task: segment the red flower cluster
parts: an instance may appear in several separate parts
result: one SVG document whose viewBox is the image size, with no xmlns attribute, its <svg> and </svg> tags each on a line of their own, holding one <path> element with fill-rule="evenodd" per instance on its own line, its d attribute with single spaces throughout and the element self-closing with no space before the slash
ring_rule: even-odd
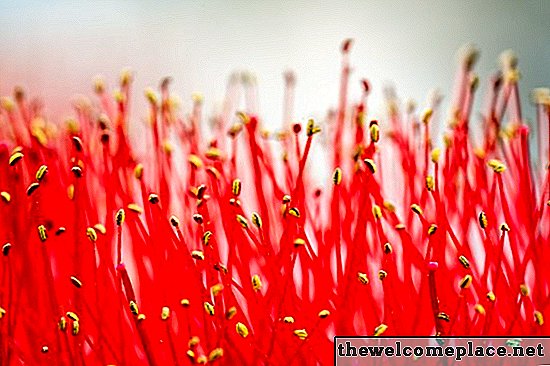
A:
<svg viewBox="0 0 550 366">
<path fill-rule="evenodd" d="M 123 73 L 113 101 L 101 80 L 95 81 L 96 104 L 81 100 L 75 104 L 76 117 L 62 129 L 44 119 L 39 105 L 17 89 L 13 98 L 3 98 L 0 113 L 0 237 L 3 254 L 0 259 L 0 365 L 151 365 L 228 364 L 314 365 L 332 363 L 334 335 L 541 335 L 550 333 L 544 319 L 550 300 L 550 272 L 544 260 L 550 255 L 549 192 L 548 168 L 541 166 L 548 157 L 541 154 L 537 170 L 530 161 L 529 132 L 521 113 L 516 59 L 508 55 L 502 71 L 490 83 L 488 108 L 483 117 L 483 141 L 474 149 L 469 132 L 471 109 L 478 81 L 474 74 L 475 51 L 465 55 L 459 69 L 451 120 L 444 137 L 445 149 L 433 148 L 430 129 L 440 112 L 437 99 L 420 115 L 411 109 L 401 113 L 395 99 L 388 99 L 388 120 L 367 121 L 369 82 L 362 81 L 363 98 L 353 105 L 347 97 L 351 40 L 342 46 L 343 59 L 339 107 L 324 123 L 289 124 L 275 135 L 260 130 L 261 121 L 252 113 L 232 113 L 239 102 L 234 91 L 243 85 L 249 105 L 254 103 L 255 83 L 249 78 L 231 83 L 224 112 L 216 117 L 208 134 L 201 127 L 202 99 L 195 96 L 191 114 L 179 115 L 166 78 L 157 92 L 146 90 L 149 114 L 145 149 L 131 144 L 127 132 L 132 75 Z M 321 189 L 313 184 L 310 171 L 322 168 L 308 156 L 321 135 L 328 142 L 326 149 L 334 171 L 332 178 Z M 550 97 L 544 89 L 535 96 L 539 126 L 547 126 L 550 115 Z M 291 115 L 294 75 L 286 74 L 286 117 Z M 543 152 L 549 140 L 542 137 L 538 149 Z"/>
</svg>

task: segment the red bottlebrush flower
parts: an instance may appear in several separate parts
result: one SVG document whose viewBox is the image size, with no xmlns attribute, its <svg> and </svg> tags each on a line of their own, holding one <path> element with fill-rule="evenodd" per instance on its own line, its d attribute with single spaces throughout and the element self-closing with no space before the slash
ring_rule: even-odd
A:
<svg viewBox="0 0 550 366">
<path fill-rule="evenodd" d="M 362 95 L 349 116 L 348 87 L 351 39 L 344 43 L 339 106 L 331 128 L 311 120 L 304 126 L 291 123 L 294 74 L 286 73 L 284 131 L 276 135 L 284 153 L 278 158 L 258 116 L 240 112 L 236 124 L 226 110 L 216 120 L 211 134 L 201 134 L 202 98 L 195 96 L 192 113 L 184 118 L 177 113 L 168 78 L 161 81 L 159 93 L 146 90 L 150 127 L 147 131 L 148 150 L 133 144 L 127 133 L 132 74 L 124 71 L 114 103 L 101 79 L 94 82 L 99 105 L 75 104 L 77 117 L 62 128 L 44 119 L 39 109 L 32 107 L 19 87 L 14 98 L 2 98 L 0 113 L 0 245 L 0 365 L 186 365 L 200 363 L 258 365 L 327 364 L 333 360 L 333 335 L 549 335 L 545 319 L 550 301 L 548 265 L 550 189 L 547 160 L 548 139 L 539 139 L 537 164 L 531 160 L 527 126 L 523 124 L 519 98 L 517 60 L 508 56 L 502 75 L 491 79 L 489 110 L 485 113 L 483 143 L 477 148 L 469 138 L 471 108 L 478 80 L 472 73 L 476 57 L 471 53 L 461 64 L 451 124 L 444 137 L 445 149 L 436 148 L 429 127 L 438 121 L 438 102 L 417 117 L 413 108 L 402 114 L 395 100 L 390 100 L 388 118 L 365 123 L 370 82 L 362 80 Z M 540 89 L 535 96 L 538 126 L 547 126 L 550 116 L 549 92 Z M 320 167 L 311 149 L 322 133 L 333 143 L 324 150 L 332 160 L 331 167 Z M 323 187 L 314 186 L 310 173 L 317 168 L 334 171 Z M 243 81 L 250 109 L 254 111 L 254 84 L 248 75 Z M 240 104 L 235 95 L 228 95 L 228 111 Z M 233 79 L 229 94 L 238 88 Z"/>
</svg>

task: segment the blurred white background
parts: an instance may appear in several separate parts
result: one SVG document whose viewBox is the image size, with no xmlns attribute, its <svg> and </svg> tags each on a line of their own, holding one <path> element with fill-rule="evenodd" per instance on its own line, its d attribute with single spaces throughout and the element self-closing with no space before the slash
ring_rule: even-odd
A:
<svg viewBox="0 0 550 366">
<path fill-rule="evenodd" d="M 483 93 L 490 72 L 498 67 L 498 54 L 511 47 L 518 53 L 523 77 L 521 84 L 525 107 L 531 88 L 550 85 L 550 1 L 346 1 L 342 2 L 278 1 L 108 1 L 12 1 L 0 0 L 0 95 L 10 94 L 14 85 L 22 85 L 34 96 L 41 96 L 46 104 L 49 118 L 60 120 L 71 114 L 70 99 L 75 93 L 91 94 L 91 81 L 94 75 L 103 73 L 113 85 L 123 67 L 131 67 L 136 73 L 136 95 L 142 96 L 141 90 L 148 85 L 157 86 L 160 78 L 172 75 L 174 91 L 187 101 L 195 90 L 204 93 L 207 114 L 222 99 L 229 74 L 236 69 L 249 69 L 257 75 L 260 91 L 260 111 L 265 121 L 275 127 L 280 123 L 283 91 L 282 72 L 289 67 L 295 70 L 298 78 L 296 93 L 296 117 L 321 116 L 337 103 L 341 41 L 348 36 L 355 39 L 352 56 L 351 96 L 358 96 L 360 92 L 358 80 L 367 76 L 373 88 L 372 103 L 374 113 L 381 110 L 382 87 L 387 81 L 395 85 L 400 99 L 414 98 L 421 109 L 430 88 L 439 88 L 448 102 L 455 71 L 457 49 L 466 42 L 473 42 L 482 52 L 477 68 Z M 135 107 L 134 118 L 141 118 L 145 110 Z M 527 109 L 527 117 L 534 119 L 534 110 Z"/>
</svg>

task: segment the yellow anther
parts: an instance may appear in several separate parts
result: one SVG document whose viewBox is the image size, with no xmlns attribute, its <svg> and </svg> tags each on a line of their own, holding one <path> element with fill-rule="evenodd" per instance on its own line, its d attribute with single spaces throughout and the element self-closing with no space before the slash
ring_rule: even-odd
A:
<svg viewBox="0 0 550 366">
<path fill-rule="evenodd" d="M 377 337 L 381 335 L 387 330 L 388 326 L 385 324 L 380 324 L 380 325 L 376 327 L 374 332 L 374 336 Z"/>
<path fill-rule="evenodd" d="M 155 205 L 159 203 L 160 200 L 158 195 L 154 193 L 151 193 L 148 198 L 148 202 Z"/>
<path fill-rule="evenodd" d="M 385 254 L 391 254 L 393 252 L 393 248 L 391 244 L 388 242 L 383 245 L 383 250 Z"/>
<path fill-rule="evenodd" d="M 143 176 L 143 172 L 144 168 L 142 164 L 140 163 L 136 165 L 134 169 L 134 175 L 136 179 L 141 180 Z"/>
<path fill-rule="evenodd" d="M 375 174 L 377 170 L 377 167 L 375 163 L 372 159 L 364 159 L 364 163 L 371 173 L 371 174 Z"/>
<path fill-rule="evenodd" d="M 441 152 L 441 150 L 440 148 L 436 148 L 432 150 L 431 155 L 431 159 L 433 163 L 438 163 Z"/>
<path fill-rule="evenodd" d="M 262 285 L 262 283 L 259 275 L 257 274 L 256 274 L 252 276 L 252 280 L 251 280 L 253 288 L 255 291 L 259 291 L 261 289 Z"/>
<path fill-rule="evenodd" d="M 72 184 L 67 187 L 67 195 L 70 200 L 73 200 L 74 196 L 74 185 Z"/>
<path fill-rule="evenodd" d="M 403 223 L 399 223 L 395 225 L 395 229 L 399 231 L 404 230 L 406 227 Z"/>
<path fill-rule="evenodd" d="M 65 316 L 61 316 L 58 322 L 58 327 L 61 331 L 65 331 L 67 326 L 67 318 L 66 320 Z"/>
<path fill-rule="evenodd" d="M 529 296 L 530 292 L 530 291 L 527 285 L 525 284 L 521 284 L 520 287 L 520 291 L 521 295 L 526 297 Z"/>
<path fill-rule="evenodd" d="M 197 250 L 193 250 L 191 254 L 192 258 L 196 259 L 197 260 L 204 260 L 204 253 L 201 251 Z"/>
<path fill-rule="evenodd" d="M 100 223 L 98 223 L 94 225 L 94 228 L 103 235 L 107 234 L 106 233 L 106 229 L 104 225 Z"/>
<path fill-rule="evenodd" d="M 67 318 L 71 319 L 73 321 L 79 321 L 79 318 L 77 314 L 71 311 L 68 311 L 66 314 Z"/>
<path fill-rule="evenodd" d="M 73 321 L 72 326 L 72 334 L 75 336 L 79 334 L 80 327 L 79 322 L 80 321 Z"/>
<path fill-rule="evenodd" d="M 240 180 L 239 179 L 235 179 L 232 184 L 232 194 L 235 196 L 239 196 L 241 192 L 241 189 L 242 185 Z"/>
<path fill-rule="evenodd" d="M 237 322 L 236 325 L 236 331 L 241 337 L 245 338 L 249 335 L 249 331 L 245 324 L 241 323 L 242 322 Z"/>
<path fill-rule="evenodd" d="M 486 229 L 488 225 L 488 220 L 486 215 L 482 210 L 479 215 L 479 222 L 480 226 L 482 229 Z"/>
<path fill-rule="evenodd" d="M 388 201 L 384 201 L 383 204 L 384 208 L 388 211 L 392 213 L 395 212 L 396 208 L 394 204 L 392 202 Z"/>
<path fill-rule="evenodd" d="M 44 353 L 48 353 L 49 349 L 48 346 L 44 346 L 41 348 L 41 352 Z"/>
<path fill-rule="evenodd" d="M 44 225 L 39 225 L 38 228 L 38 234 L 41 241 L 41 242 L 45 242 L 46 241 L 48 237 L 47 235 L 47 231 Z"/>
<path fill-rule="evenodd" d="M 342 180 L 342 172 L 341 168 L 337 167 L 334 171 L 332 177 L 332 178 L 334 185 L 340 185 Z"/>
<path fill-rule="evenodd" d="M 184 307 L 188 307 L 190 306 L 190 302 L 189 300 L 184 298 L 185 299 L 181 299 L 180 304 Z"/>
<path fill-rule="evenodd" d="M 144 94 L 148 101 L 153 105 L 159 104 L 158 103 L 158 98 L 156 94 L 152 88 L 148 87 L 144 89 Z"/>
<path fill-rule="evenodd" d="M 206 244 L 206 246 L 210 244 L 210 241 L 213 235 L 214 234 L 210 231 L 205 231 L 202 237 L 202 241 L 205 246 Z"/>
<path fill-rule="evenodd" d="M 137 316 L 137 320 L 140 322 L 144 321 L 146 318 L 145 314 L 142 313 Z"/>
<path fill-rule="evenodd" d="M 247 219 L 243 216 L 239 214 L 237 214 L 236 217 L 237 222 L 244 228 L 248 228 L 248 223 Z"/>
<path fill-rule="evenodd" d="M 44 178 L 48 171 L 48 167 L 45 165 L 41 165 L 38 169 L 35 176 L 37 181 L 40 182 Z"/>
<path fill-rule="evenodd" d="M 219 149 L 215 147 L 210 147 L 205 153 L 205 155 L 208 159 L 213 160 L 221 160 L 223 157 L 223 152 Z"/>
<path fill-rule="evenodd" d="M 460 288 L 465 289 L 466 289 L 471 285 L 472 281 L 472 276 L 468 274 L 459 282 L 459 284 Z"/>
<path fill-rule="evenodd" d="M 450 319 L 449 315 L 443 312 L 439 312 L 437 315 L 438 319 L 445 320 L 443 321 L 449 322 L 450 320 Z"/>
<path fill-rule="evenodd" d="M 360 283 L 364 284 L 362 285 L 367 285 L 369 282 L 369 280 L 366 273 L 358 272 L 357 275 L 357 277 Z"/>
<path fill-rule="evenodd" d="M 169 219 L 172 226 L 176 228 L 178 228 L 180 224 L 180 222 L 176 215 L 171 215 Z"/>
<path fill-rule="evenodd" d="M 202 167 L 203 165 L 202 159 L 196 155 L 192 154 L 191 153 L 188 157 L 188 162 L 196 169 L 198 169 Z"/>
<path fill-rule="evenodd" d="M 1 319 L 5 316 L 6 312 L 6 310 L 1 307 L 0 308 L 0 319 Z"/>
<path fill-rule="evenodd" d="M 89 226 L 86 230 L 86 234 L 88 238 L 90 241 L 95 243 L 97 240 L 97 234 L 94 228 L 90 227 Z"/>
<path fill-rule="evenodd" d="M 413 212 L 419 215 L 423 215 L 423 211 L 421 207 L 417 204 L 412 204 L 410 207 Z"/>
<path fill-rule="evenodd" d="M 255 212 L 253 212 L 251 216 L 252 223 L 258 228 L 261 229 L 263 224 L 262 225 L 262 220 L 259 214 Z"/>
<path fill-rule="evenodd" d="M 425 185 L 427 190 L 431 192 L 432 191 L 434 191 L 435 185 L 435 181 L 433 176 L 429 175 L 425 177 Z"/>
<path fill-rule="evenodd" d="M 10 251 L 12 246 L 11 243 L 5 243 L 2 247 L 2 249 L 1 250 L 3 255 L 6 256 L 8 255 Z"/>
<path fill-rule="evenodd" d="M 299 339 L 304 340 L 308 337 L 308 334 L 306 330 L 304 329 L 297 329 L 293 332 Z"/>
<path fill-rule="evenodd" d="M 222 358 L 224 353 L 222 348 L 215 348 L 215 349 L 211 351 L 208 357 L 208 361 L 211 362 L 213 362 L 221 358 L 221 356 Z"/>
<path fill-rule="evenodd" d="M 317 133 L 321 132 L 321 131 L 320 127 L 316 126 L 314 121 L 313 119 L 309 119 L 307 124 L 306 131 L 308 137 L 312 136 Z"/>
<path fill-rule="evenodd" d="M 236 307 L 232 306 L 227 310 L 225 315 L 226 319 L 230 320 L 231 319 L 236 315 L 237 311 Z"/>
<path fill-rule="evenodd" d="M 543 314 L 539 311 L 534 311 L 534 315 L 535 321 L 539 326 L 542 326 L 544 323 L 544 319 Z"/>
<path fill-rule="evenodd" d="M 436 224 L 431 224 L 428 229 L 428 235 L 432 235 L 436 232 L 438 227 L 437 226 Z"/>
<path fill-rule="evenodd" d="M 208 362 L 208 358 L 204 355 L 198 356 L 196 360 L 197 364 L 202 365 L 206 364 Z"/>
<path fill-rule="evenodd" d="M 294 246 L 297 247 L 298 247 L 306 245 L 306 241 L 302 238 L 296 238 L 294 241 Z"/>
<path fill-rule="evenodd" d="M 202 215 L 200 214 L 193 214 L 192 218 L 193 218 L 194 221 L 198 224 L 202 224 L 204 221 L 204 219 Z"/>
<path fill-rule="evenodd" d="M 375 204 L 374 206 L 373 204 L 372 211 L 373 215 L 376 220 L 380 219 L 382 216 L 382 212 L 379 206 Z"/>
<path fill-rule="evenodd" d="M 288 212 L 291 216 L 298 218 L 301 216 L 300 212 L 297 207 L 293 207 L 289 209 Z"/>
<path fill-rule="evenodd" d="M 331 315 L 330 311 L 325 309 L 326 310 L 322 310 L 318 313 L 318 317 L 322 319 L 324 319 Z"/>
<path fill-rule="evenodd" d="M 291 200 L 291 196 L 289 195 L 284 195 L 282 200 L 283 204 L 288 204 Z"/>
<path fill-rule="evenodd" d="M 506 170 L 506 166 L 500 161 L 496 159 L 490 159 L 487 164 L 492 168 L 494 172 L 499 173 L 501 173 L 505 171 Z"/>
<path fill-rule="evenodd" d="M 480 304 L 476 304 L 474 307 L 475 311 L 481 315 L 485 315 L 486 312 L 484 307 Z"/>
<path fill-rule="evenodd" d="M 287 316 L 283 318 L 283 322 L 289 324 L 291 324 L 295 322 L 294 318 L 290 316 Z"/>
<path fill-rule="evenodd" d="M 129 204 L 128 204 L 127 208 L 131 211 L 139 214 L 143 213 L 143 209 L 138 205 L 135 203 L 131 203 Z"/>
<path fill-rule="evenodd" d="M 116 223 L 119 227 L 120 226 L 124 223 L 125 219 L 125 212 L 122 208 L 118 210 L 116 214 Z"/>
<path fill-rule="evenodd" d="M 371 141 L 374 142 L 378 142 L 379 140 L 380 133 L 379 132 L 379 128 L 378 124 L 372 124 L 370 127 L 370 133 Z"/>
<path fill-rule="evenodd" d="M 383 270 L 379 270 L 378 276 L 380 280 L 384 280 L 387 276 L 387 272 Z"/>
<path fill-rule="evenodd" d="M 31 196 L 35 190 L 36 191 L 39 188 L 40 184 L 36 182 L 32 182 L 28 187 L 26 192 L 27 196 Z"/>
<path fill-rule="evenodd" d="M 504 223 L 502 225 L 501 223 L 500 230 L 503 232 L 509 232 L 510 230 L 510 226 L 509 228 L 508 224 Z"/>
<path fill-rule="evenodd" d="M 208 302 L 204 302 L 204 304 L 203 304 L 205 312 L 212 316 L 214 316 L 215 312 L 214 306 Z"/>
<path fill-rule="evenodd" d="M 424 124 L 425 124 L 429 123 L 433 114 L 433 110 L 431 108 L 426 108 L 422 114 L 421 119 Z"/>
<path fill-rule="evenodd" d="M 1 193 L 0 191 L 0 196 L 1 196 L 3 201 L 7 204 L 8 203 L 10 203 L 11 199 L 11 195 L 7 192 L 6 191 L 2 191 Z"/>
<path fill-rule="evenodd" d="M 16 152 L 12 154 L 9 159 L 9 164 L 10 166 L 14 166 L 22 159 L 24 155 L 20 152 Z"/>
<path fill-rule="evenodd" d="M 161 320 L 165 321 L 166 320 L 170 317 L 170 311 L 169 307 L 165 306 L 161 308 Z"/>
<path fill-rule="evenodd" d="M 490 302 L 494 302 L 496 301 L 496 297 L 494 293 L 491 291 L 489 292 L 488 292 L 486 296 L 487 298 Z"/>
<path fill-rule="evenodd" d="M 80 288 L 82 287 L 82 283 L 77 277 L 73 276 L 71 276 L 70 279 L 71 282 L 75 287 Z"/>
<path fill-rule="evenodd" d="M 189 348 L 195 348 L 200 342 L 200 338 L 197 336 L 193 336 L 189 339 L 188 344 Z"/>
<path fill-rule="evenodd" d="M 211 286 L 210 290 L 213 296 L 217 296 L 218 295 L 223 291 L 224 287 L 222 284 L 219 283 L 212 286 Z"/>
<path fill-rule="evenodd" d="M 470 263 L 468 259 L 464 256 L 462 255 L 458 257 L 459 262 L 460 262 L 465 269 L 469 269 L 470 267 Z"/>
<path fill-rule="evenodd" d="M 136 316 L 139 315 L 139 308 L 136 302 L 132 300 L 129 303 L 129 308 L 132 314 Z"/>
</svg>

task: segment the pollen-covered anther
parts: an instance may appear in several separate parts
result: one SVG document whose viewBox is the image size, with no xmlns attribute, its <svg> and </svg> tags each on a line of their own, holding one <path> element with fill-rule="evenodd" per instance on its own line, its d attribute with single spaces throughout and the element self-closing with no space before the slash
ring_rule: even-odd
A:
<svg viewBox="0 0 550 366">
<path fill-rule="evenodd" d="M 432 150 L 431 155 L 431 159 L 433 163 L 438 163 L 441 152 L 441 150 L 440 148 L 436 148 Z"/>
<path fill-rule="evenodd" d="M 318 316 L 320 319 L 324 319 L 327 318 L 331 314 L 329 310 L 323 309 L 325 310 L 321 310 L 318 314 Z"/>
<path fill-rule="evenodd" d="M 204 260 L 204 253 L 201 251 L 197 250 L 193 250 L 191 254 L 192 258 L 196 259 L 197 260 Z"/>
<path fill-rule="evenodd" d="M 310 137 L 317 133 L 321 132 L 321 128 L 314 123 L 316 122 L 312 119 L 309 119 L 307 123 L 306 132 L 307 136 Z"/>
<path fill-rule="evenodd" d="M 219 149 L 215 147 L 211 147 L 205 152 L 205 156 L 209 159 L 214 161 L 218 161 L 223 159 L 223 152 Z"/>
<path fill-rule="evenodd" d="M 392 202 L 388 201 L 384 201 L 383 204 L 384 208 L 391 213 L 394 213 L 396 211 L 396 207 L 395 206 Z"/>
<path fill-rule="evenodd" d="M 306 241 L 302 238 L 296 238 L 294 241 L 294 246 L 297 247 L 305 246 L 306 245 Z"/>
<path fill-rule="evenodd" d="M 201 158 L 196 155 L 192 154 L 191 153 L 188 157 L 188 161 L 191 165 L 193 168 L 198 169 L 203 167 L 203 163 Z"/>
<path fill-rule="evenodd" d="M 198 346 L 200 342 L 200 338 L 197 336 L 193 336 L 189 339 L 188 343 L 188 347 L 192 349 Z"/>
<path fill-rule="evenodd" d="M 173 227 L 178 228 L 180 224 L 180 222 L 176 215 L 171 215 L 169 219 L 170 221 L 170 223 Z"/>
<path fill-rule="evenodd" d="M 166 321 L 170 316 L 170 311 L 169 307 L 165 306 L 161 308 L 161 320 Z"/>
<path fill-rule="evenodd" d="M 1 319 L 5 316 L 6 312 L 6 310 L 4 308 L 0 307 L 0 319 Z"/>
<path fill-rule="evenodd" d="M 227 320 L 229 320 L 233 318 L 237 313 L 237 308 L 235 306 L 231 306 L 226 312 L 225 316 Z"/>
<path fill-rule="evenodd" d="M 137 320 L 140 322 L 144 321 L 145 319 L 146 321 L 146 315 L 142 313 L 141 312 L 138 316 L 137 314 Z"/>
<path fill-rule="evenodd" d="M 46 241 L 48 237 L 47 235 L 47 231 L 44 225 L 39 225 L 38 227 L 38 231 L 39 239 L 42 241 L 40 242 L 44 242 Z"/>
<path fill-rule="evenodd" d="M 5 243 L 2 247 L 2 253 L 4 256 L 8 256 L 8 255 L 10 251 L 12 246 L 11 243 Z"/>
<path fill-rule="evenodd" d="M 503 223 L 502 225 L 501 223 L 500 230 L 503 232 L 509 232 L 510 230 L 510 228 L 508 224 L 507 223 Z"/>
<path fill-rule="evenodd" d="M 469 269 L 470 267 L 470 263 L 468 259 L 464 256 L 462 255 L 458 257 L 458 259 L 461 264 L 465 269 Z"/>
<path fill-rule="evenodd" d="M 205 196 L 206 190 L 207 188 L 205 184 L 200 184 L 196 189 L 196 198 L 200 200 L 202 200 Z"/>
<path fill-rule="evenodd" d="M 262 220 L 260 216 L 257 212 L 253 212 L 251 216 L 252 223 L 259 229 L 261 229 L 263 225 Z"/>
<path fill-rule="evenodd" d="M 379 127 L 377 123 L 371 123 L 370 128 L 370 133 L 371 141 L 374 142 L 378 142 L 379 140 L 380 132 Z"/>
<path fill-rule="evenodd" d="M 65 316 L 61 316 L 58 322 L 58 327 L 60 331 L 65 331 L 67 327 L 67 320 Z"/>
<path fill-rule="evenodd" d="M 226 266 L 220 263 L 217 263 L 213 266 L 215 270 L 223 274 L 224 275 L 228 273 L 228 270 Z"/>
<path fill-rule="evenodd" d="M 212 286 L 211 286 L 210 290 L 212 294 L 214 297 L 217 296 L 223 291 L 224 287 L 221 283 L 219 283 Z"/>
<path fill-rule="evenodd" d="M 387 276 L 387 272 L 384 270 L 379 270 L 378 276 L 380 280 L 384 280 Z"/>
<path fill-rule="evenodd" d="M 478 303 L 474 306 L 474 310 L 479 314 L 481 315 L 485 315 L 486 312 L 484 307 L 482 307 L 484 306 Z"/>
<path fill-rule="evenodd" d="M 180 305 L 184 307 L 189 307 L 190 305 L 190 300 L 185 298 L 180 300 Z"/>
<path fill-rule="evenodd" d="M 423 215 L 423 211 L 421 207 L 417 204 L 412 204 L 410 207 L 413 212 L 419 215 Z"/>
<path fill-rule="evenodd" d="M 374 336 L 377 337 L 383 334 L 388 328 L 389 327 L 385 324 L 381 324 L 375 328 L 374 332 Z"/>
<path fill-rule="evenodd" d="M 450 321 L 450 319 L 449 315 L 443 312 L 439 312 L 437 315 L 437 318 L 445 321 L 448 322 Z"/>
<path fill-rule="evenodd" d="M 132 300 L 130 300 L 129 303 L 129 308 L 131 312 L 134 316 L 138 316 L 139 314 L 139 308 L 136 302 Z"/>
<path fill-rule="evenodd" d="M 490 302 L 494 302 L 496 301 L 496 297 L 494 293 L 492 292 L 494 291 L 489 291 L 486 296 L 487 298 Z"/>
<path fill-rule="evenodd" d="M 134 176 L 137 180 L 141 180 L 143 176 L 143 172 L 144 168 L 142 164 L 140 163 L 139 163 L 135 166 L 134 171 Z"/>
<path fill-rule="evenodd" d="M 237 214 L 236 217 L 236 221 L 240 224 L 242 228 L 247 229 L 248 227 L 248 220 L 243 216 L 239 214 Z"/>
<path fill-rule="evenodd" d="M 159 203 L 159 196 L 157 194 L 153 193 L 151 193 L 148 198 L 149 203 L 155 205 Z"/>
<path fill-rule="evenodd" d="M 304 329 L 297 329 L 293 332 L 295 336 L 296 336 L 301 340 L 305 340 L 308 336 L 308 334 L 306 330 Z"/>
<path fill-rule="evenodd" d="M 27 196 L 31 196 L 39 187 L 40 186 L 39 183 L 35 182 L 29 185 L 26 192 Z"/>
<path fill-rule="evenodd" d="M 288 214 L 294 217 L 299 218 L 301 215 L 299 209 L 295 207 L 291 207 L 293 208 L 288 209 Z"/>
<path fill-rule="evenodd" d="M 435 234 L 438 228 L 436 224 L 431 224 L 428 229 L 427 231 L 428 235 L 432 235 Z"/>
<path fill-rule="evenodd" d="M 375 174 L 377 170 L 377 167 L 375 163 L 372 159 L 364 159 L 364 163 L 368 169 L 371 173 L 371 174 Z"/>
<path fill-rule="evenodd" d="M 48 353 L 49 349 L 48 346 L 42 346 L 41 351 L 43 353 Z"/>
<path fill-rule="evenodd" d="M 128 210 L 132 211 L 133 212 L 138 214 L 142 214 L 144 209 L 137 204 L 135 203 L 131 203 L 127 205 Z"/>
<path fill-rule="evenodd" d="M 211 237 L 212 239 L 213 233 L 210 231 L 205 231 L 202 237 L 202 241 L 205 246 L 208 246 L 210 243 Z"/>
<path fill-rule="evenodd" d="M 388 242 L 383 245 L 383 250 L 385 254 L 391 254 L 393 252 L 393 248 L 391 244 Z"/>
<path fill-rule="evenodd" d="M 81 281 L 75 276 L 71 276 L 70 279 L 71 283 L 77 288 L 81 288 L 83 285 Z"/>
<path fill-rule="evenodd" d="M 536 323 L 540 326 L 542 326 L 544 323 L 544 319 L 543 314 L 539 311 L 535 310 L 537 311 L 534 311 L 534 318 Z"/>
<path fill-rule="evenodd" d="M 73 321 L 79 321 L 79 318 L 77 314 L 71 311 L 69 311 L 66 313 L 66 317 L 72 320 Z"/>
<path fill-rule="evenodd" d="M 520 287 L 520 292 L 522 296 L 526 297 L 530 295 L 530 291 L 528 286 L 525 284 L 521 284 Z"/>
<path fill-rule="evenodd" d="M 422 122 L 425 124 L 429 123 L 431 119 L 433 114 L 433 110 L 430 108 L 426 108 L 423 112 L 421 118 Z"/>
<path fill-rule="evenodd" d="M 284 195 L 282 199 L 282 203 L 284 204 L 288 204 L 291 200 L 291 196 L 289 195 Z"/>
<path fill-rule="evenodd" d="M 379 206 L 375 204 L 372 208 L 372 212 L 375 219 L 378 220 L 382 217 L 382 212 L 380 207 Z"/>
<path fill-rule="evenodd" d="M 11 166 L 15 166 L 24 156 L 24 154 L 19 151 L 16 151 L 10 156 L 9 161 L 9 165 Z"/>
<path fill-rule="evenodd" d="M 468 274 L 459 282 L 460 289 L 466 289 L 471 285 L 472 281 L 472 276 Z"/>
<path fill-rule="evenodd" d="M 240 179 L 234 179 L 232 183 L 232 194 L 236 197 L 238 197 L 240 194 L 242 185 Z"/>
<path fill-rule="evenodd" d="M 365 285 L 369 284 L 369 280 L 367 274 L 362 272 L 358 272 L 357 274 L 357 278 L 360 283 L 364 285 Z"/>
<path fill-rule="evenodd" d="M 88 227 L 86 230 L 86 234 L 89 240 L 94 243 L 97 241 L 97 234 L 94 228 L 92 227 Z"/>
<path fill-rule="evenodd" d="M 192 219 L 193 217 L 193 219 L 197 224 L 201 224 L 205 221 L 204 220 L 202 215 L 197 213 L 198 214 L 193 214 Z"/>
<path fill-rule="evenodd" d="M 214 306 L 208 302 L 204 302 L 203 306 L 206 313 L 210 315 L 210 316 L 214 316 L 215 312 Z"/>
<path fill-rule="evenodd" d="M 425 185 L 427 190 L 431 192 L 434 191 L 435 185 L 435 181 L 433 176 L 429 175 L 425 177 Z"/>
<path fill-rule="evenodd" d="M 118 210 L 115 217 L 116 219 L 116 223 L 119 227 L 120 226 L 124 223 L 125 219 L 125 212 L 122 208 Z"/>
<path fill-rule="evenodd" d="M 403 223 L 399 223 L 395 225 L 395 229 L 399 231 L 405 230 L 406 228 L 406 227 Z"/>
<path fill-rule="evenodd" d="M 332 176 L 333 184 L 337 186 L 341 184 L 342 178 L 342 172 L 341 168 L 337 167 L 334 171 Z"/>
<path fill-rule="evenodd" d="M 35 175 L 36 180 L 39 182 L 41 182 L 46 175 L 48 171 L 48 167 L 45 165 L 41 165 L 38 169 Z"/>
<path fill-rule="evenodd" d="M 486 229 L 488 225 L 488 220 L 486 215 L 485 212 L 481 211 L 478 218 L 480 226 L 482 229 Z"/>
<path fill-rule="evenodd" d="M 282 319 L 284 323 L 291 324 L 295 322 L 294 318 L 290 316 L 286 316 Z"/>
<path fill-rule="evenodd" d="M 490 159 L 487 164 L 492 168 L 495 173 L 501 173 L 505 171 L 506 170 L 506 166 L 500 161 L 496 159 Z"/>
<path fill-rule="evenodd" d="M 253 275 L 251 280 L 254 291 L 258 292 L 261 288 L 262 286 L 262 282 L 260 277 L 258 274 L 254 274 L 256 275 Z"/>
<path fill-rule="evenodd" d="M 1 197 L 4 202 L 4 203 L 9 204 L 11 200 L 11 196 L 8 192 L 4 191 L 3 190 L 0 194 Z"/>
<path fill-rule="evenodd" d="M 224 353 L 222 348 L 214 348 L 210 353 L 208 357 L 208 361 L 211 362 L 213 362 L 221 358 L 221 356 L 222 358 Z"/>
<path fill-rule="evenodd" d="M 75 336 L 79 334 L 80 329 L 80 325 L 79 321 L 73 321 L 72 326 L 72 335 Z"/>
<path fill-rule="evenodd" d="M 237 322 L 236 325 L 236 331 L 241 337 L 245 338 L 249 335 L 249 331 L 245 324 L 241 323 L 242 322 Z"/>
</svg>

